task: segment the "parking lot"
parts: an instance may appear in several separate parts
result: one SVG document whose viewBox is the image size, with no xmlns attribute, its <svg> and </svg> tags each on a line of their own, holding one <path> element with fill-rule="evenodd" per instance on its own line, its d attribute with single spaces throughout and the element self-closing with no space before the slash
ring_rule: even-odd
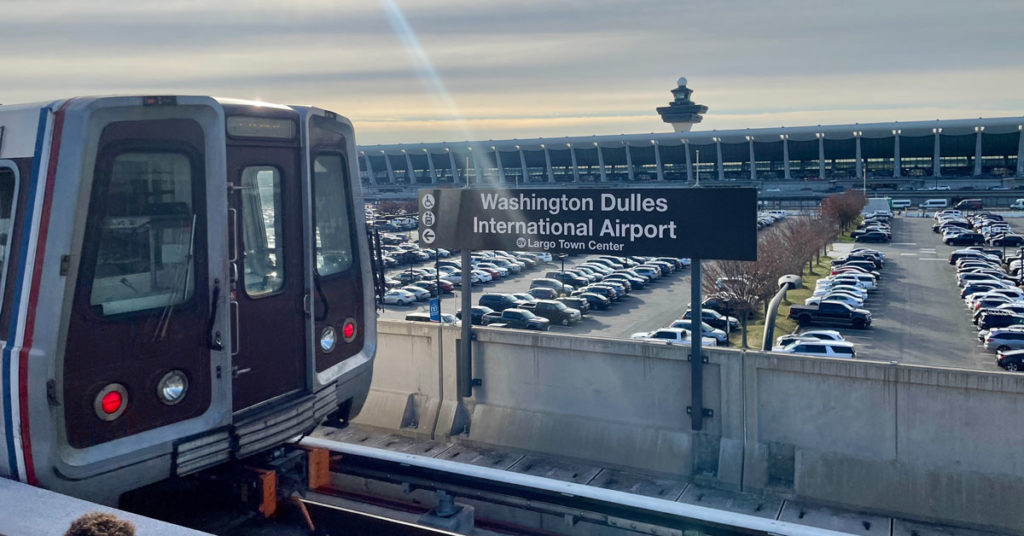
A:
<svg viewBox="0 0 1024 536">
<path fill-rule="evenodd" d="M 628 338 L 634 332 L 651 330 L 668 325 L 682 315 L 689 303 L 690 297 L 690 285 L 689 268 L 684 268 L 661 278 L 645 288 L 633 291 L 603 311 L 593 310 L 579 322 L 567 327 L 552 324 L 551 331 L 557 332 L 617 338 Z M 477 304 L 479 296 L 485 293 L 510 293 L 527 292 L 532 279 L 544 277 L 547 272 L 561 270 L 562 264 L 556 258 L 553 262 L 540 264 L 519 274 L 507 277 L 495 282 L 472 286 L 473 304 Z M 427 312 L 428 306 L 426 301 L 407 306 L 387 305 L 380 317 L 386 319 L 402 319 L 411 311 Z M 441 303 L 441 312 L 453 314 L 461 308 L 461 292 L 458 288 L 455 293 L 443 295 Z M 565 259 L 565 269 L 586 261 L 586 256 L 572 256 Z M 389 270 L 389 274 L 397 273 L 401 270 Z M 422 266 L 432 266 L 432 262 Z"/>
<path fill-rule="evenodd" d="M 878 289 L 865 305 L 873 312 L 873 326 L 865 331 L 842 329 L 847 339 L 857 343 L 857 358 L 915 364 L 998 371 L 993 354 L 985 350 L 977 340 L 977 332 L 961 299 L 948 258 L 955 247 L 945 246 L 931 230 L 932 219 L 905 216 L 893 219 L 893 239 L 891 243 L 869 245 L 885 253 L 887 260 Z M 552 332 L 619 338 L 627 338 L 634 332 L 651 330 L 668 325 L 685 311 L 690 301 L 690 270 L 684 268 L 641 290 L 636 290 L 604 311 L 593 311 L 577 324 L 568 327 L 552 326 Z M 475 305 L 479 295 L 488 292 L 526 292 L 531 280 L 561 267 L 557 259 L 501 281 L 473 287 Z M 380 318 L 401 319 L 411 311 L 427 312 L 427 302 L 407 306 L 386 306 Z M 442 313 L 454 313 L 460 308 L 460 292 L 443 296 Z M 585 261 L 584 256 L 566 258 L 566 268 Z M 854 244 L 836 244 L 835 256 L 840 256 Z"/>
<path fill-rule="evenodd" d="M 873 326 L 867 331 L 842 330 L 847 339 L 857 343 L 858 358 L 927 365 L 998 371 L 993 353 L 986 351 L 977 340 L 977 332 L 959 294 L 954 275 L 956 270 L 948 263 L 949 254 L 957 248 L 944 245 L 932 230 L 932 218 L 898 217 L 892 221 L 893 239 L 892 243 L 868 245 L 885 253 L 887 261 L 880 280 L 880 287 L 865 305 L 873 314 Z M 851 248 L 854 244 L 836 244 L 839 250 Z"/>
</svg>

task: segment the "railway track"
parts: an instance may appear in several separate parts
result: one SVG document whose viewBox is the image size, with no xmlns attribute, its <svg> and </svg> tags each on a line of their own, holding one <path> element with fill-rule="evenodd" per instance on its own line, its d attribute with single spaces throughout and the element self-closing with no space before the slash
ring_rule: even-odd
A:
<svg viewBox="0 0 1024 536">
<path fill-rule="evenodd" d="M 320 531 L 327 534 L 343 533 L 330 527 L 344 527 L 344 534 L 381 534 L 432 526 L 441 532 L 401 532 L 405 534 L 593 534 L 642 534 L 663 536 L 723 536 L 746 535 L 837 536 L 845 533 L 579 484 L 519 473 L 313 437 L 302 440 L 303 447 L 327 450 L 330 454 L 330 482 L 308 493 L 304 501 Z M 356 532 L 344 524 L 352 521 L 335 516 L 329 507 L 337 507 L 347 515 L 352 511 L 399 522 L 394 528 Z"/>
</svg>

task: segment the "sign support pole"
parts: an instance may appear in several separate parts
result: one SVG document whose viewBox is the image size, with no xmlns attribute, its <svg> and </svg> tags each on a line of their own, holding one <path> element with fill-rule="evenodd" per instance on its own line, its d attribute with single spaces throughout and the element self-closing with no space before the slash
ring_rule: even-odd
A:
<svg viewBox="0 0 1024 536">
<path fill-rule="evenodd" d="M 692 430 L 697 431 L 702 430 L 704 413 L 703 402 L 703 361 L 701 352 L 702 334 L 702 309 L 701 304 L 702 300 L 701 289 L 701 258 L 694 257 L 691 261 L 691 361 L 691 405 L 689 409 Z"/>
<path fill-rule="evenodd" d="M 471 253 L 468 248 L 461 248 L 461 306 L 462 316 L 460 350 L 457 356 L 459 361 L 457 371 L 458 397 L 472 397 L 472 361 L 471 350 L 472 328 Z"/>
</svg>

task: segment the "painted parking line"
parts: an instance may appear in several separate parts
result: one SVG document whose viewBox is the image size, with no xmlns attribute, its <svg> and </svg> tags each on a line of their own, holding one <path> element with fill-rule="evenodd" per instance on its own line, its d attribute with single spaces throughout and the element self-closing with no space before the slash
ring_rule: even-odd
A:
<svg viewBox="0 0 1024 536">
<path fill-rule="evenodd" d="M 892 243 L 889 245 L 898 246 L 915 246 L 919 245 L 917 243 L 905 242 L 895 242 L 897 243 Z"/>
<path fill-rule="evenodd" d="M 914 256 L 918 255 L 918 253 L 900 253 L 900 256 Z"/>
<path fill-rule="evenodd" d="M 942 258 L 919 257 L 919 260 L 928 261 L 943 261 L 948 262 L 948 259 Z"/>
</svg>

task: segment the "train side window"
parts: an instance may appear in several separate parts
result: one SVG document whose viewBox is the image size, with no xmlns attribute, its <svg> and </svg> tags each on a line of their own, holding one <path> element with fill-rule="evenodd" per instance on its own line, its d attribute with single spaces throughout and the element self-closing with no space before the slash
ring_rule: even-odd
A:
<svg viewBox="0 0 1024 536">
<path fill-rule="evenodd" d="M 196 216 L 193 206 L 191 161 L 182 153 L 124 152 L 114 158 L 105 197 L 105 213 L 100 223 L 98 252 L 91 289 L 90 304 L 99 307 L 106 316 L 171 306 L 188 301 L 194 293 L 194 257 Z"/>
<path fill-rule="evenodd" d="M 244 251 L 244 277 L 246 293 L 252 297 L 269 295 L 281 289 L 284 283 L 285 268 L 282 243 L 277 240 L 277 236 L 283 236 L 280 214 L 282 209 L 281 188 L 281 173 L 277 168 L 268 166 L 249 166 L 242 171 L 242 216 Z"/>
<path fill-rule="evenodd" d="M 17 176 L 16 169 L 13 165 L 9 166 L 0 161 L 0 275 L 0 293 L 6 286 L 6 280 L 8 253 L 10 249 L 11 236 L 14 214 L 14 202 L 17 191 Z M 4 300 L 0 299 L 1 308 Z"/>
<path fill-rule="evenodd" d="M 316 270 L 319 275 L 326 276 L 347 270 L 352 264 L 353 258 L 350 223 L 345 183 L 346 179 L 344 158 L 337 154 L 321 154 L 316 157 L 313 164 L 313 191 L 315 222 Z"/>
</svg>

